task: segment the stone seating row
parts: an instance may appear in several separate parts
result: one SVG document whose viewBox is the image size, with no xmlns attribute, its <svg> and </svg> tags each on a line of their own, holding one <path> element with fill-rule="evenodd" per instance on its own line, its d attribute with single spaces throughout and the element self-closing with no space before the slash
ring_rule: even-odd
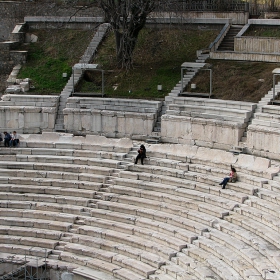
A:
<svg viewBox="0 0 280 280">
<path fill-rule="evenodd" d="M 228 249 L 227 246 L 222 245 L 218 244 L 215 242 L 206 238 L 200 237 L 193 243 L 198 247 L 201 248 L 205 251 L 211 254 L 224 261 L 224 264 L 226 264 L 233 268 L 243 279 L 249 276 L 247 275 L 251 275 L 250 276 L 254 275 L 254 277 L 259 277 L 259 279 L 262 279 L 261 274 L 258 270 L 243 257 L 238 254 L 237 253 L 233 254 L 232 250 Z"/>
<path fill-rule="evenodd" d="M 248 216 L 254 220 L 258 221 L 260 223 L 258 226 L 263 228 L 262 224 L 266 227 L 274 230 L 279 233 L 279 224 L 278 220 L 279 216 L 279 206 L 270 204 L 268 205 L 260 199 L 252 197 L 257 205 L 261 203 L 267 207 L 271 207 L 270 213 L 264 213 L 257 209 L 259 208 L 245 206 L 240 204 L 233 210 L 246 216 Z M 153 200 L 156 200 L 157 197 L 154 193 L 148 194 L 147 187 L 145 187 L 144 191 L 135 190 L 134 188 L 125 187 L 117 186 L 112 186 L 108 188 L 111 192 L 126 195 L 128 196 L 126 197 L 120 196 L 122 197 L 113 198 L 111 201 L 125 202 L 127 197 L 127 204 L 136 205 L 145 205 L 147 202 L 147 208 L 151 207 L 150 208 L 163 211 L 165 211 L 168 209 L 161 209 L 162 203 L 158 203 L 154 201 L 150 201 L 145 197 L 148 197 Z M 201 205 L 198 203 L 196 204 L 192 199 L 188 205 L 188 209 L 199 210 L 197 211 L 205 212 L 212 215 L 216 214 L 217 217 L 224 217 L 228 215 L 228 212 L 221 212 L 218 207 L 212 206 L 206 207 L 205 204 Z M 164 196 L 161 192 L 160 200 L 163 200 Z M 137 196 L 134 200 L 132 196 Z M 186 205 L 187 201 L 184 201 L 185 205 Z M 162 188 L 163 191 L 167 189 Z M 100 203 L 98 202 L 98 208 Z M 250 202 L 247 204 L 251 204 Z"/>
<path fill-rule="evenodd" d="M 231 193 L 227 194 L 223 191 L 214 187 L 208 186 L 189 184 L 191 183 L 182 179 L 181 183 L 185 188 L 189 188 L 192 190 L 196 190 L 202 192 L 211 193 L 220 196 L 226 197 L 232 200 L 239 201 L 241 204 L 247 201 L 248 197 L 241 194 L 236 195 L 235 193 Z M 259 189 L 253 188 L 248 195 L 256 195 L 260 197 L 260 198 L 256 204 L 262 202 L 262 200 L 267 200 L 262 204 L 266 204 L 266 208 L 269 209 L 267 204 L 274 201 L 276 205 L 270 204 L 270 211 L 274 211 L 271 209 L 279 209 L 278 202 L 278 195 L 277 195 L 271 191 L 264 189 Z M 119 190 L 131 195 L 134 191 L 133 186 L 137 186 L 137 188 L 152 189 L 156 189 L 157 185 L 156 183 L 151 185 L 146 182 L 144 183 L 139 180 L 141 175 L 137 174 L 134 178 L 137 180 L 132 180 L 131 183 L 125 179 L 125 180 L 121 179 L 119 184 L 123 184 L 126 187 L 123 191 L 121 187 Z M 162 190 L 172 193 L 170 194 L 176 193 L 177 187 L 175 186 L 168 189 L 164 186 Z M 122 176 L 126 177 L 126 172 L 122 170 L 119 174 L 122 178 Z M 153 179 L 153 175 L 149 175 L 147 180 L 151 180 L 152 177 Z M 132 178 L 132 174 L 128 174 L 129 178 Z M 160 176 L 154 176 L 157 180 Z M 243 192 L 242 187 L 238 190 Z M 191 182 L 196 181 L 195 177 Z M 237 184 L 229 184 L 230 186 L 233 185 L 235 186 Z M 127 185 L 131 187 L 129 190 L 127 187 Z M 143 194 L 138 191 L 138 195 Z M 118 183 L 118 179 L 115 180 L 115 182 Z M 115 188 L 113 185 L 110 189 Z M 192 192 L 188 191 L 188 195 Z M 240 183 L 239 186 L 243 186 Z M 142 174 L 142 179 L 144 177 Z M 256 212 L 258 210 L 253 210 Z M 272 222 L 272 219 L 269 220 Z M 212 202 L 214 205 L 216 204 Z"/>
<path fill-rule="evenodd" d="M 50 201 L 52 196 L 55 196 L 59 201 L 58 197 L 64 197 L 65 201 L 67 201 L 69 197 L 74 197 L 78 200 L 82 201 L 86 200 L 93 201 L 94 199 L 99 197 L 100 196 L 96 196 L 96 191 L 73 188 L 59 187 L 53 187 L 47 186 L 43 188 L 42 189 L 42 185 L 36 186 L 29 185 L 27 186 L 21 186 L 21 183 L 20 186 L 16 185 L 10 186 L 10 191 L 6 192 L 2 190 L 1 185 L 0 186 L 1 193 L 3 198 L 10 197 L 11 197 L 10 193 L 24 193 L 24 197 L 27 197 L 27 199 L 31 199 L 35 195 L 44 195 Z M 19 182 L 20 184 L 20 179 Z"/>
<path fill-rule="evenodd" d="M 10 94 L 6 94 L 1 97 L 0 105 L 3 102 L 9 102 L 18 104 L 22 104 L 23 106 L 27 103 L 33 102 L 32 103 L 54 104 L 55 106 L 58 104 L 59 96 L 41 95 L 36 95 Z M 45 107 L 51 107 L 49 106 L 42 106 Z"/>
<path fill-rule="evenodd" d="M 114 111 L 140 113 L 153 113 L 157 114 L 157 112 L 158 108 L 152 108 L 142 107 L 136 106 L 140 104 L 135 104 L 134 106 L 120 105 L 116 104 L 118 105 L 112 104 L 113 105 L 93 104 L 89 104 L 87 103 L 83 104 L 71 103 L 67 103 L 66 109 L 81 109 L 86 110 L 84 109 L 91 110 L 99 110 L 104 111 L 102 110 L 110 111 Z"/>
<path fill-rule="evenodd" d="M 229 165 L 232 164 L 238 169 L 245 169 L 248 174 L 258 177 L 264 177 L 270 179 L 280 170 L 275 167 L 271 166 L 271 161 L 268 159 L 257 157 L 250 155 L 241 154 L 237 156 L 229 152 L 214 149 L 199 147 L 194 147 L 183 145 L 168 145 L 160 144 L 158 145 L 151 145 L 148 149 L 149 155 L 156 157 L 156 156 L 167 159 L 174 159 L 186 161 L 194 163 L 199 163 L 215 167 L 220 168 L 222 162 Z M 106 150 L 110 147 L 110 151 L 115 151 L 120 148 L 124 153 L 129 151 L 132 147 L 132 143 L 130 140 L 124 139 L 122 141 L 118 142 L 108 140 L 104 137 L 92 136 L 88 135 L 86 138 L 82 137 L 74 137 L 70 135 L 63 136 L 53 133 L 46 133 L 45 136 L 52 139 L 48 142 L 44 141 L 44 137 L 31 136 L 29 140 L 23 140 L 21 147 L 29 145 L 31 147 L 42 145 L 45 147 L 50 144 L 52 148 L 56 147 L 60 149 L 82 149 L 87 148 L 83 144 L 91 142 L 101 145 L 89 145 L 89 150 Z M 62 143 L 55 143 L 58 141 Z M 125 152 L 123 149 L 125 146 Z"/>
<path fill-rule="evenodd" d="M 63 133 L 44 132 L 41 134 L 26 134 L 20 135 L 21 142 L 20 147 L 25 148 L 55 148 L 59 150 L 62 149 L 87 150 L 94 151 L 112 152 L 123 153 L 128 153 L 133 146 L 132 140 L 127 138 L 116 139 L 114 138 L 107 138 L 102 136 L 92 135 L 86 135 L 86 137 L 78 136 L 73 136 L 73 134 Z"/>
<path fill-rule="evenodd" d="M 10 169 L 0 168 L 0 182 L 13 184 L 17 185 L 17 180 L 22 180 L 21 185 L 25 182 L 29 183 L 36 182 L 36 184 L 52 186 L 74 188 L 98 190 L 102 187 L 106 175 L 93 174 L 87 173 L 76 173 L 57 171 L 40 171 L 28 169 L 27 170 L 21 169 Z M 89 185 L 89 187 L 86 186 Z"/>
<path fill-rule="evenodd" d="M 165 184 L 170 185 L 174 185 L 183 188 L 190 188 L 199 190 L 199 191 L 212 193 L 219 196 L 225 196 L 228 194 L 223 190 L 222 192 L 220 186 L 218 185 L 226 175 L 225 173 L 218 176 L 214 176 L 206 174 L 196 172 L 196 168 L 191 171 L 185 172 L 180 174 L 175 169 L 173 173 L 166 171 L 167 175 L 161 175 L 165 174 L 164 169 L 152 169 L 152 173 L 148 174 L 149 168 L 141 166 L 137 167 L 133 166 L 128 166 L 128 171 L 134 171 L 133 176 L 128 173 L 121 171 L 120 175 L 125 176 L 132 179 L 138 180 L 142 180 Z M 234 197 L 239 196 L 238 201 L 243 202 L 246 198 L 246 194 L 253 194 L 257 192 L 262 182 L 267 182 L 267 180 L 257 179 L 259 178 L 249 177 L 253 180 L 248 184 L 243 182 L 229 183 L 226 188 L 233 191 L 236 191 Z"/>
<path fill-rule="evenodd" d="M 173 102 L 174 104 L 183 105 L 206 106 L 222 108 L 227 108 L 241 110 L 247 111 L 251 112 L 254 111 L 257 106 L 257 104 L 256 103 L 237 101 L 228 100 L 212 99 L 200 98 L 190 97 L 186 98 L 182 97 L 173 97 Z"/>
<path fill-rule="evenodd" d="M 67 231 L 72 227 L 72 223 L 67 222 L 55 221 L 51 221 L 42 219 L 32 218 L 22 218 L 19 220 L 15 220 L 15 217 L 2 217 L 1 215 L 0 219 L 1 221 L 1 225 L 8 226 L 13 227 L 11 226 L 20 227 L 27 227 L 41 229 L 45 229 L 59 231 Z"/>
<path fill-rule="evenodd" d="M 0 107 L 6 107 L 4 106 L 15 107 L 34 107 L 38 108 L 42 107 L 46 108 L 47 107 L 57 107 L 58 105 L 58 101 L 48 101 L 42 102 L 30 101 L 26 100 L 28 101 L 0 101 Z"/>
<path fill-rule="evenodd" d="M 68 252 L 73 253 L 76 255 L 81 255 L 85 257 L 97 258 L 98 260 L 102 260 L 108 263 L 119 265 L 127 269 L 127 268 L 131 271 L 133 271 L 138 274 L 144 276 L 145 280 L 147 278 L 156 271 L 156 268 L 148 264 L 136 259 L 133 259 L 129 257 L 116 252 L 112 252 L 100 249 L 95 248 L 91 248 L 85 245 L 77 244 L 67 244 L 62 255 L 63 257 L 64 252 Z"/>
<path fill-rule="evenodd" d="M 98 232 L 100 231 L 94 231 L 93 227 L 86 227 L 88 228 L 82 227 L 78 227 L 79 230 L 83 231 L 83 233 L 86 232 L 88 233 L 89 229 L 91 233 L 96 232 L 97 235 L 101 234 Z M 31 226 L 31 224 L 30 223 L 26 223 L 26 220 L 24 220 L 21 225 L 22 226 Z M 112 232 L 111 235 L 111 238 L 115 239 L 117 234 Z M 95 221 L 91 220 L 92 223 L 96 224 L 97 219 L 93 220 Z M 91 243 L 92 242 L 93 242 L 92 238 L 92 234 L 90 234 Z M 81 234 L 78 235 L 79 241 L 81 238 Z M 48 235 L 52 237 L 51 233 L 48 233 Z M 145 243 L 143 239 L 142 245 L 143 244 Z M 133 234 L 135 234 L 134 230 L 132 230 L 133 232 Z M 141 235 L 143 234 L 143 230 L 142 233 L 140 230 Z M 114 223 L 111 225 L 115 225 L 115 221 Z M 110 235 L 108 232 L 107 235 L 107 236 Z M 163 242 L 166 239 L 162 239 Z M 10 232 L 15 232 L 10 230 Z M 87 242 L 87 247 L 88 245 L 88 240 Z M 127 237 L 127 234 L 124 235 Z M 15 236 L 11 237 L 13 239 L 14 237 Z M 170 241 L 170 238 L 167 240 Z M 147 233 L 145 234 L 149 234 L 151 233 Z M 106 222 L 105 220 L 103 223 Z M 144 245 L 143 245 L 141 246 L 146 246 Z M 135 263 L 136 262 L 132 263 L 135 264 Z M 13 235 L 15 235 L 14 233 Z M 133 242 L 132 240 L 131 242 Z M 33 225 L 34 227 L 34 224 Z M 114 244 L 115 246 L 115 243 Z M 139 265 L 138 266 L 139 268 Z"/>
<path fill-rule="evenodd" d="M 247 154 L 242 154 L 236 155 L 232 153 L 227 151 L 214 149 L 210 148 L 186 145 L 178 144 L 156 144 L 146 147 L 148 156 L 155 157 L 163 159 L 169 159 L 181 161 L 190 163 L 206 165 L 206 166 L 218 168 L 228 165 L 228 170 L 232 164 L 236 168 L 238 172 L 242 170 L 243 172 L 253 176 L 262 178 L 271 179 L 280 171 L 278 166 L 273 165 L 270 159 Z"/>
<path fill-rule="evenodd" d="M 239 206 L 234 208 L 234 211 L 240 212 L 244 213 L 247 209 L 247 216 L 254 219 L 259 222 L 258 228 L 263 228 L 270 227 L 277 232 L 279 232 L 278 223 L 278 217 L 267 214 L 267 215 L 263 214 L 257 209 L 252 207 L 249 209 L 244 208 L 244 206 L 239 204 Z M 209 214 L 211 214 L 214 216 L 223 218 L 230 214 L 227 212 L 217 209 L 217 207 L 213 206 L 206 207 L 205 204 L 197 203 L 197 204 L 191 199 L 191 204 L 187 204 L 189 209 L 195 210 Z M 142 197 L 149 197 L 146 195 L 147 191 L 134 191 L 134 195 L 138 198 L 134 199 L 124 197 L 118 198 L 118 202 L 123 202 L 124 204 L 127 199 L 127 203 L 134 205 L 146 205 L 147 202 Z M 113 186 L 109 189 L 115 193 L 120 193 L 127 194 L 131 196 L 133 195 L 133 188 L 128 189 L 127 187 L 119 187 Z M 158 203 L 154 202 L 155 203 L 151 203 L 147 204 L 151 209 L 162 210 L 167 211 L 167 208 L 164 208 L 164 203 L 162 206 L 162 202 Z M 153 194 L 157 192 L 152 192 L 149 196 L 150 199 L 157 199 L 157 195 Z M 164 195 L 161 194 L 159 199 L 163 199 Z M 270 211 L 274 208 L 272 204 Z M 116 201 L 113 198 L 112 201 Z M 187 201 L 185 201 L 186 206 Z M 141 197 L 141 199 L 137 197 Z M 258 217 L 262 217 L 261 219 Z M 99 207 L 99 201 L 98 204 Z"/>
<path fill-rule="evenodd" d="M 188 249 L 183 249 L 182 253 L 187 256 L 192 258 L 194 260 L 203 264 L 212 269 L 214 273 L 218 275 L 221 279 L 226 280 L 230 280 L 234 279 L 239 280 L 245 279 L 229 265 L 222 260 L 223 259 L 218 258 L 214 255 L 213 254 L 206 251 L 201 248 L 199 248 L 195 245 L 190 245 Z M 181 258 L 181 254 L 179 254 L 179 259 L 178 261 L 181 267 L 184 261 L 185 260 Z M 249 275 L 249 277 L 253 277 L 255 275 Z"/>
<path fill-rule="evenodd" d="M 248 262 L 252 266 L 260 273 L 263 278 L 267 277 L 269 273 L 268 274 L 266 270 L 270 271 L 274 274 L 279 275 L 279 268 L 278 270 L 279 265 L 275 266 L 267 255 L 257 249 L 251 247 L 245 242 L 241 240 L 238 240 L 227 234 L 215 229 L 212 229 L 208 232 L 203 233 L 205 238 L 203 242 L 205 247 L 211 245 L 214 250 L 216 244 L 223 247 L 221 249 L 223 250 L 225 246 L 223 245 L 227 244 L 226 248 L 229 248 L 234 251 L 235 254 Z M 219 248 L 220 254 L 221 258 L 222 256 L 222 252 Z M 212 245 L 209 241 L 210 238 L 212 241 Z M 198 241 L 201 239 L 200 237 Z"/>
<path fill-rule="evenodd" d="M 25 257 L 26 255 L 29 256 L 33 256 L 44 257 L 50 255 L 52 249 L 44 249 L 41 247 L 32 247 L 25 245 L 6 244 L 0 244 L 0 249 L 1 253 L 5 253 L 15 255 L 21 255 Z"/>
<path fill-rule="evenodd" d="M 178 169 L 173 169 L 161 167 L 153 167 L 151 173 L 157 175 L 168 174 L 169 178 L 166 180 L 173 180 L 169 177 L 174 177 L 191 180 L 198 183 L 205 183 L 209 185 L 217 185 L 221 182 L 223 178 L 229 174 L 229 170 L 218 168 L 214 168 L 210 166 L 206 166 L 201 164 L 194 164 L 190 163 L 186 164 L 180 164 L 178 165 Z M 257 177 L 238 171 L 238 182 L 234 184 L 229 184 L 233 188 L 240 188 L 244 189 L 244 192 L 250 194 L 255 192 L 260 187 L 268 183 L 268 180 L 263 178 Z M 128 166 L 127 169 L 130 170 L 140 171 L 144 172 L 147 167 L 137 166 Z"/>
<path fill-rule="evenodd" d="M 1 155 L 16 155 L 14 154 L 21 155 L 19 154 L 28 155 L 39 155 L 44 156 L 42 155 L 59 156 L 80 157 L 95 158 L 100 158 L 118 160 L 124 160 L 127 153 L 122 153 L 107 151 L 109 152 L 103 151 L 82 150 L 68 149 L 60 149 L 52 148 L 48 149 L 44 148 L 21 148 L 21 146 L 20 146 L 15 150 L 17 151 L 6 149 L 1 150 Z"/>
<path fill-rule="evenodd" d="M 138 280 L 143 280 L 147 279 L 147 278 L 136 273 L 135 273 L 129 269 L 123 268 L 121 266 L 103 261 L 96 258 L 91 258 L 89 257 L 85 258 L 85 256 L 76 255 L 70 254 L 72 253 L 63 252 L 61 255 L 61 259 L 66 262 L 68 263 L 72 263 L 77 264 L 83 266 L 87 265 L 86 266 L 102 272 L 110 273 L 118 279 L 125 280 L 129 280 L 133 279 Z M 122 266 L 124 265 L 123 263 Z"/>
<path fill-rule="evenodd" d="M 10 226 L 0 225 L 0 234 L 8 237 L 13 236 L 30 237 L 46 239 L 56 240 L 58 241 L 60 240 L 62 236 L 62 232 L 48 229 L 44 229 L 40 228 L 39 229 L 35 228 L 22 227 Z"/>
<path fill-rule="evenodd" d="M 114 109 L 114 111 L 116 110 L 129 111 L 133 110 L 135 108 L 143 109 L 144 111 L 142 112 L 149 112 L 144 110 L 147 110 L 152 109 L 156 111 L 157 110 L 161 107 L 162 103 L 161 101 L 154 101 L 134 99 L 130 99 L 102 98 L 94 98 L 72 97 L 67 99 L 67 108 L 70 107 L 75 108 L 94 109 L 107 108 L 105 107 L 111 108 L 108 110 Z"/>
<path fill-rule="evenodd" d="M 37 202 L 29 200 L 16 201 L 8 200 L 0 200 L 0 208 L 4 208 L 23 209 L 30 209 L 37 210 L 54 212 L 71 214 L 82 215 L 90 215 L 90 210 L 91 208 L 83 206 L 77 205 L 72 205 L 66 204 L 64 200 L 63 202 L 65 203 L 44 202 L 39 201 Z M 41 196 L 43 200 L 44 200 L 44 196 Z"/>
<path fill-rule="evenodd" d="M 53 249 L 58 245 L 58 241 L 56 239 L 55 241 L 48 239 L 39 238 L 31 237 L 14 236 L 8 235 L 10 236 L 4 235 L 0 235 L 0 244 L 11 244 L 28 246 L 33 247 L 41 247 L 49 249 Z"/>
<path fill-rule="evenodd" d="M 101 166 L 90 166 L 75 164 L 67 164 L 47 163 L 27 162 L 14 162 L 0 161 L 0 168 L 3 169 L 5 168 L 10 169 L 20 169 L 33 170 L 37 170 L 37 172 L 48 170 L 50 171 L 63 172 L 83 173 L 88 173 L 97 175 L 110 176 L 113 172 L 114 174 L 114 168 L 110 168 Z"/>
<path fill-rule="evenodd" d="M 76 197 L 68 195 L 67 196 L 61 195 L 44 194 L 30 193 L 14 193 L 2 192 L 1 195 L 2 195 L 2 199 L 7 201 L 11 200 L 12 201 L 28 201 L 52 203 L 65 204 L 70 205 L 77 206 L 90 207 L 88 208 L 94 207 L 95 204 L 93 199 L 91 199 L 80 197 Z"/>
<path fill-rule="evenodd" d="M 191 276 L 196 275 L 194 276 L 198 278 L 196 279 L 212 279 L 223 280 L 223 278 L 222 278 L 212 270 L 210 269 L 208 265 L 202 262 L 198 261 L 191 257 L 190 257 L 184 253 L 180 252 L 179 252 L 176 257 L 172 258 L 172 262 L 176 263 L 181 269 L 183 269 L 191 274 Z M 188 278 L 191 279 L 193 278 Z"/>
<path fill-rule="evenodd" d="M 259 112 L 255 114 L 253 119 L 252 120 L 252 126 L 260 126 L 265 128 L 263 129 L 279 129 L 280 125 L 280 113 L 279 106 L 275 105 L 265 105 L 261 107 L 261 112 Z"/>
<path fill-rule="evenodd" d="M 239 211 L 239 209 L 237 208 L 233 208 L 236 210 L 234 211 Z M 142 196 L 142 194 L 138 192 L 138 195 Z M 275 223 L 276 219 L 273 223 L 273 221 L 271 221 L 271 224 Z M 267 222 L 267 224 L 268 226 L 270 222 Z M 121 175 L 123 172 L 123 171 L 119 174 Z M 135 184 L 136 183 L 132 184 L 135 185 Z M 130 193 L 129 193 L 130 195 L 132 194 Z M 137 184 L 137 186 L 138 186 L 138 185 Z M 114 187 L 114 186 L 113 185 L 113 187 Z M 111 190 L 111 187 L 110 188 Z M 163 189 L 164 189 L 164 188 L 163 187 Z M 127 193 L 127 192 L 126 191 L 126 193 Z M 253 218 L 253 217 L 252 216 L 252 218 Z M 259 228 L 259 225 L 258 226 Z"/>
<path fill-rule="evenodd" d="M 149 213 L 149 217 L 157 217 L 159 218 L 161 222 L 163 218 L 162 215 L 162 209 L 161 211 L 157 210 L 149 211 L 145 208 L 142 209 L 138 206 L 137 206 L 133 209 L 132 210 L 130 206 L 126 208 L 120 205 L 120 203 L 126 204 L 126 205 L 130 203 L 129 197 L 122 196 L 121 198 L 117 198 L 112 195 L 113 194 L 108 192 L 108 193 L 103 194 L 105 199 L 107 196 L 109 200 L 110 195 L 111 197 L 111 201 L 100 201 L 96 204 L 97 209 L 95 208 L 91 209 L 89 213 L 97 215 L 96 212 L 99 215 L 104 215 L 103 217 L 106 218 L 108 217 L 108 211 L 106 211 L 106 212 L 107 217 L 105 216 L 105 213 L 100 214 L 102 213 L 100 212 L 104 212 L 104 209 L 112 209 L 115 215 L 111 215 L 115 217 L 116 217 L 117 212 L 113 210 L 123 209 L 124 211 L 128 211 L 128 213 L 133 213 L 137 216 L 138 214 L 143 213 L 142 215 L 148 215 Z M 215 215 L 200 215 L 209 217 L 208 221 L 207 218 L 203 217 L 196 217 L 196 219 L 200 219 L 201 222 L 203 220 L 205 225 L 209 226 L 213 226 L 220 220 L 215 217 Z M 141 200 L 146 203 L 145 206 L 147 207 L 153 204 L 147 202 L 149 201 Z M 134 199 L 131 203 L 138 203 L 137 205 L 141 202 Z M 146 177 L 147 179 L 148 175 L 149 174 L 142 174 L 143 178 Z M 119 204 L 118 207 L 111 204 L 115 203 L 115 202 Z M 121 213 L 123 216 L 123 211 L 119 211 L 121 217 Z M 186 210 L 185 215 L 190 214 Z M 173 209 L 173 213 L 177 210 Z M 193 209 L 192 213 L 196 212 Z M 195 218 L 194 214 L 192 217 Z M 167 164 L 166 162 L 163 164 Z M 118 199 L 115 201 L 113 200 Z M 122 187 L 121 184 L 120 187 Z M 166 219 L 165 216 L 164 219 Z M 145 172 L 140 172 L 143 173 Z M 50 209 L 52 208 L 47 208 Z M 59 208 L 54 208 L 57 209 Z M 149 224 L 148 222 L 147 225 Z"/>
<path fill-rule="evenodd" d="M 41 155 L 25 155 L 21 154 L 21 155 L 10 156 L 10 161 L 25 162 L 47 163 L 62 164 L 68 165 L 71 164 L 81 165 L 92 166 L 98 166 L 110 168 L 117 168 L 121 165 L 120 161 L 108 159 L 98 158 L 77 157 L 63 156 Z M 4 156 L 3 155 L 3 160 L 5 160 Z"/>
<path fill-rule="evenodd" d="M 166 112 L 167 115 L 175 115 L 195 117 L 207 118 L 213 119 L 217 119 L 234 122 L 240 123 L 244 123 L 248 122 L 250 118 L 252 113 L 248 111 L 234 109 L 230 109 L 218 107 L 202 106 L 186 105 L 170 104 L 167 111 Z"/>
<path fill-rule="evenodd" d="M 129 196 L 116 197 L 113 199 L 123 203 L 127 202 L 136 206 L 142 203 L 147 207 L 149 206 L 153 209 L 160 209 L 165 207 L 165 212 L 173 212 L 172 208 L 170 208 L 161 202 L 161 198 L 158 194 L 154 194 L 158 191 L 147 191 L 145 190 L 137 192 L 131 188 L 124 187 L 120 186 L 114 186 L 109 189 L 120 194 L 124 194 Z M 179 206 L 182 205 L 188 206 L 188 209 L 211 215 L 215 217 L 223 218 L 224 216 L 228 215 L 228 210 L 221 207 L 221 200 L 216 199 L 217 202 L 212 205 L 208 205 L 208 203 L 203 201 L 195 200 L 196 197 L 192 198 L 186 197 L 183 195 L 181 200 L 176 194 L 169 194 L 169 199 L 167 193 L 162 195 L 162 200 L 169 202 L 173 202 L 174 204 Z M 155 197 L 155 201 L 153 201 L 152 195 L 156 196 Z M 136 197 L 129 197 L 134 195 Z M 126 191 L 123 189 L 127 189 Z"/>
<path fill-rule="evenodd" d="M 4 208 L 0 208 L 0 217 L 9 217 L 37 219 L 47 220 L 51 220 L 52 222 L 57 221 L 72 224 L 79 220 L 79 216 L 78 215 L 62 213 L 49 212 L 37 210 L 29 209 L 16 209 Z"/>
</svg>

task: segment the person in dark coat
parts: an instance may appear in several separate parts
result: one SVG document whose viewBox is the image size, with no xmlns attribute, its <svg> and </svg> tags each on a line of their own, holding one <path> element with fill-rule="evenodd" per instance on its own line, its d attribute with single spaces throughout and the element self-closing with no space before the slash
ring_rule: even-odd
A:
<svg viewBox="0 0 280 280">
<path fill-rule="evenodd" d="M 5 130 L 4 135 L 4 145 L 5 147 L 9 147 L 11 138 L 11 135 L 7 132 Z"/>
<path fill-rule="evenodd" d="M 143 165 L 143 161 L 145 157 L 146 159 L 146 149 L 144 145 L 142 144 L 138 150 L 138 154 L 135 160 L 135 163 L 136 165 L 139 159 L 141 160 L 141 164 Z"/>
</svg>

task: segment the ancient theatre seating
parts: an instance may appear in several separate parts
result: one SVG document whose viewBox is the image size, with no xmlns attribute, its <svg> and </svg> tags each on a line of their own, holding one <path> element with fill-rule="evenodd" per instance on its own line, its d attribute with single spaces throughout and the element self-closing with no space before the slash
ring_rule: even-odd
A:
<svg viewBox="0 0 280 280">
<path fill-rule="evenodd" d="M 133 150 L 133 142 L 128 139 L 108 139 L 96 136 L 76 137 L 66 134 L 45 133 L 41 135 L 24 135 L 19 148 L 1 148 L 0 175 L 0 239 L 1 253 L 23 255 L 34 255 L 42 249 L 47 251 L 49 265 L 67 266 L 74 273 L 92 275 L 103 273 L 103 279 L 146 279 L 159 280 L 192 279 L 275 279 L 279 278 L 279 229 L 277 220 L 279 219 L 278 191 L 277 184 L 279 167 L 276 163 L 263 158 L 247 155 L 235 155 L 228 152 L 206 148 L 175 144 L 165 144 L 147 145 L 148 157 L 145 161 L 145 165 L 134 165 L 128 153 Z M 228 173 L 231 163 L 238 169 L 239 182 L 227 184 L 227 189 L 221 190 L 217 183 Z"/>
</svg>

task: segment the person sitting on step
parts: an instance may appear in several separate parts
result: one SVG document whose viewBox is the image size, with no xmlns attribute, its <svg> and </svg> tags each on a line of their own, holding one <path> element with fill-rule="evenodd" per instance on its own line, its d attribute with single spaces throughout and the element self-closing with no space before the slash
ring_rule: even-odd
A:
<svg viewBox="0 0 280 280">
<path fill-rule="evenodd" d="M 17 133 L 15 132 L 17 131 L 13 131 L 12 135 L 11 133 L 10 147 L 17 147 L 19 143 L 19 137 Z"/>
<path fill-rule="evenodd" d="M 145 157 L 146 159 L 146 149 L 144 145 L 142 144 L 138 150 L 138 154 L 135 160 L 135 163 L 136 165 L 139 159 L 141 160 L 141 164 L 143 165 L 143 161 Z"/>
<path fill-rule="evenodd" d="M 7 132 L 5 130 L 4 135 L 4 145 L 5 147 L 9 147 L 11 138 L 11 135 Z"/>
<path fill-rule="evenodd" d="M 232 182 L 232 183 L 236 182 L 237 178 L 237 173 L 235 168 L 231 165 L 231 171 L 229 175 L 230 176 L 225 177 L 221 183 L 218 185 L 222 185 L 222 189 L 226 189 L 225 188 L 228 182 Z"/>
</svg>

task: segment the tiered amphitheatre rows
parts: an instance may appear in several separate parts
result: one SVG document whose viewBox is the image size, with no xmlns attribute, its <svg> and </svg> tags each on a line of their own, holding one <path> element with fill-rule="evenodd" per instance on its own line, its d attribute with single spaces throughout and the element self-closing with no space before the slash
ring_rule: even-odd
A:
<svg viewBox="0 0 280 280">
<path fill-rule="evenodd" d="M 49 264 L 53 259 L 58 263 L 74 268 L 74 272 L 85 267 L 105 272 L 108 279 L 139 279 L 163 280 L 184 279 L 279 279 L 279 230 L 278 223 L 279 213 L 277 181 L 279 166 L 272 166 L 269 160 L 246 155 L 234 155 L 230 153 L 200 147 L 181 145 L 147 145 L 148 157 L 144 165 L 134 165 L 126 160 L 127 153 L 134 147 L 130 139 L 108 139 L 96 136 L 79 137 L 63 134 L 44 133 L 23 138 L 19 149 L 1 149 L 2 158 L 0 165 L 1 198 L 0 207 L 0 235 L 1 252 L 21 254 L 33 254 L 43 248 L 47 248 Z M 230 163 L 235 165 L 239 175 L 239 181 L 234 184 L 229 183 L 224 191 L 217 185 L 228 171 Z"/>
<path fill-rule="evenodd" d="M 256 112 L 253 120 L 252 118 L 252 123 L 248 126 L 247 139 L 247 144 L 248 148 L 258 155 L 268 157 L 272 159 L 280 160 L 279 154 L 280 152 L 280 145 L 279 147 L 280 135 L 279 131 L 280 123 L 280 107 L 276 105 L 265 105 L 267 106 L 262 106 L 260 112 Z"/>
<path fill-rule="evenodd" d="M 198 98 L 194 98 L 174 97 L 172 101 L 168 106 L 166 114 L 162 116 L 162 124 L 161 137 L 164 142 L 179 143 L 186 143 L 190 144 L 197 143 L 197 145 L 217 148 L 228 149 L 235 145 L 237 146 L 257 105 L 254 103 L 235 101 Z"/>
</svg>

